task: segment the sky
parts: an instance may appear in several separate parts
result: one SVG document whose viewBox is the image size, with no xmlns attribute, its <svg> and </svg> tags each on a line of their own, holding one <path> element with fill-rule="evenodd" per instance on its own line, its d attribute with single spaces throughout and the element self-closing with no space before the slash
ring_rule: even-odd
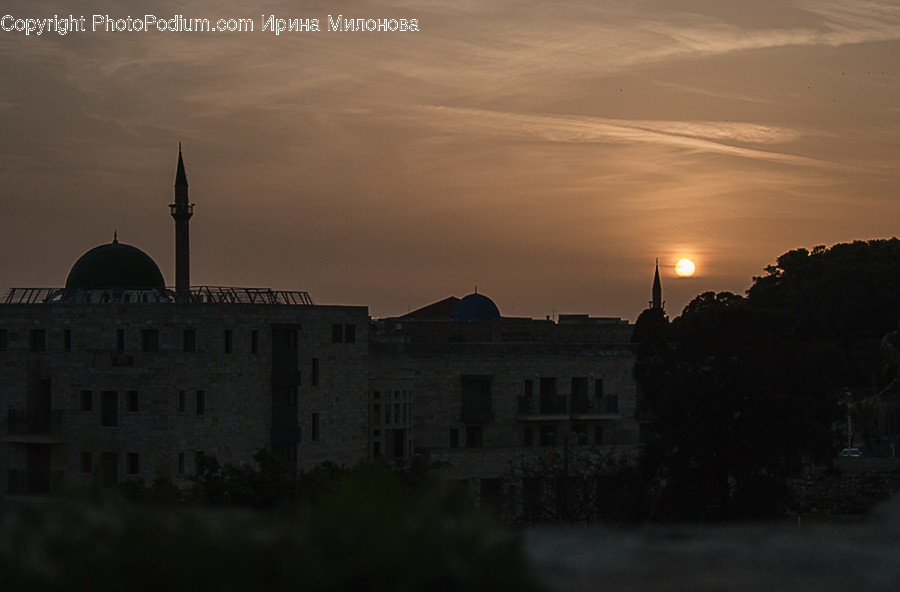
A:
<svg viewBox="0 0 900 592">
<path fill-rule="evenodd" d="M 709 290 L 743 293 L 779 255 L 791 249 L 896 236 L 900 222 L 900 3 L 883 0 L 595 0 L 579 2 L 499 1 L 106 1 L 67 2 L 3 0 L 0 25 L 0 205 L 0 288 L 62 286 L 77 257 L 114 236 L 155 258 L 169 284 L 174 284 L 174 234 L 169 208 L 180 141 L 195 210 L 191 223 L 192 285 L 261 286 L 309 292 L 316 303 L 366 305 L 374 317 L 398 315 L 452 295 L 461 297 L 475 290 L 494 299 L 504 315 L 542 318 L 570 312 L 635 319 L 649 301 L 655 261 L 658 257 L 667 313 L 675 317 L 694 296 Z M 92 31 L 93 14 L 111 17 L 253 19 L 254 32 Z M 418 31 L 328 31 L 329 17 L 417 20 Z M 15 23 L 56 16 L 86 17 L 86 31 L 24 35 Z M 268 17 L 319 20 L 320 32 L 263 32 L 263 22 Z M 694 278 L 675 278 L 674 263 L 687 256 L 698 265 Z"/>
</svg>

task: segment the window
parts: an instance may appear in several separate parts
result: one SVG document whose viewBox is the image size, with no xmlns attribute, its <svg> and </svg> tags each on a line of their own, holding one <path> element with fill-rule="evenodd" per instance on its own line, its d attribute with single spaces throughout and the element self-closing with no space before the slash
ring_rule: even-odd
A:
<svg viewBox="0 0 900 592">
<path fill-rule="evenodd" d="M 478 423 L 489 422 L 493 420 L 491 401 L 491 376 L 461 376 L 462 405 L 461 422 Z"/>
<path fill-rule="evenodd" d="M 196 352 L 197 348 L 197 333 L 196 329 L 191 328 L 189 329 L 183 329 L 183 352 Z"/>
<path fill-rule="evenodd" d="M 374 404 L 372 410 L 373 419 L 375 423 L 381 423 L 382 420 L 381 415 L 381 404 Z"/>
<path fill-rule="evenodd" d="M 572 426 L 572 440 L 571 444 L 580 445 L 584 445 L 588 444 L 588 429 L 587 425 L 583 424 L 576 424 Z"/>
<path fill-rule="evenodd" d="M 110 486 L 115 485 L 118 481 L 118 456 L 116 452 L 103 452 L 101 455 L 101 468 L 102 482 L 104 486 Z"/>
<path fill-rule="evenodd" d="M 80 404 L 80 410 L 84 412 L 89 412 L 93 410 L 93 392 L 89 390 L 81 390 L 79 394 Z"/>
<path fill-rule="evenodd" d="M 533 435 L 534 431 L 531 426 L 526 426 L 522 428 L 521 436 L 522 434 L 522 445 L 530 447 L 533 446 Z"/>
<path fill-rule="evenodd" d="M 573 377 L 571 380 L 571 404 L 573 413 L 581 413 L 588 412 L 590 408 L 590 400 L 588 391 L 589 387 L 589 379 L 586 377 Z"/>
<path fill-rule="evenodd" d="M 356 326 L 351 324 L 343 325 L 345 324 L 334 324 L 332 327 L 332 343 L 354 343 L 356 335 Z"/>
<path fill-rule="evenodd" d="M 311 368 L 310 381 L 312 386 L 319 386 L 319 358 L 313 358 L 311 364 Z"/>
<path fill-rule="evenodd" d="M 141 349 L 145 352 L 155 352 L 159 351 L 159 331 L 156 329 L 143 329 L 141 332 Z"/>
<path fill-rule="evenodd" d="M 604 379 L 600 378 L 594 380 L 595 386 L 595 391 L 594 395 L 596 398 L 600 398 L 604 396 Z"/>
<path fill-rule="evenodd" d="M 554 377 L 540 377 L 540 412 L 544 414 L 558 414 L 565 413 L 565 397 L 559 397 L 557 394 L 557 379 Z"/>
<path fill-rule="evenodd" d="M 139 472 L 139 454 L 135 452 L 129 452 L 126 456 L 126 474 L 131 475 L 137 475 Z"/>
<path fill-rule="evenodd" d="M 182 476 L 185 474 L 185 452 L 177 452 L 177 475 Z"/>
<path fill-rule="evenodd" d="M 251 330 L 250 337 L 251 339 L 250 344 L 250 348 L 251 354 L 259 354 L 259 330 Z"/>
<path fill-rule="evenodd" d="M 319 413 L 311 413 L 311 441 L 318 441 L 320 436 L 319 427 Z"/>
<path fill-rule="evenodd" d="M 610 395 L 606 397 L 606 413 L 618 413 L 618 395 Z"/>
<path fill-rule="evenodd" d="M 81 451 L 80 454 L 80 472 L 83 474 L 89 474 L 93 472 L 93 457 L 92 452 L 88 451 Z"/>
<path fill-rule="evenodd" d="M 72 329 L 63 329 L 63 350 L 66 352 L 72 352 Z"/>
<path fill-rule="evenodd" d="M 8 351 L 8 331 L 5 327 L 0 330 L 0 351 Z"/>
<path fill-rule="evenodd" d="M 459 448 L 460 445 L 459 438 L 460 433 L 458 428 L 450 428 L 449 433 L 449 446 L 452 448 Z"/>
<path fill-rule="evenodd" d="M 224 332 L 224 353 L 229 354 L 233 353 L 233 329 L 226 329 Z"/>
<path fill-rule="evenodd" d="M 121 353 L 125 351 L 125 329 L 116 329 L 116 352 Z"/>
<path fill-rule="evenodd" d="M 31 329 L 30 333 L 29 350 L 35 352 L 42 352 L 46 351 L 46 331 L 43 329 Z"/>
<path fill-rule="evenodd" d="M 118 427 L 118 395 L 117 391 L 101 391 L 101 426 L 106 427 Z"/>
<path fill-rule="evenodd" d="M 205 411 L 205 390 L 196 390 L 196 416 L 204 415 Z"/>
<path fill-rule="evenodd" d="M 557 427 L 553 424 L 540 426 L 540 446 L 554 446 L 557 442 Z"/>
<path fill-rule="evenodd" d="M 128 412 L 135 413 L 139 411 L 139 392 L 136 390 L 130 390 L 126 392 L 126 411 Z"/>
<path fill-rule="evenodd" d="M 601 445 L 604 443 L 603 432 L 603 427 L 599 425 L 594 427 L 594 445 Z"/>
<path fill-rule="evenodd" d="M 466 448 L 479 448 L 483 447 L 483 426 L 466 426 Z"/>
<path fill-rule="evenodd" d="M 178 394 L 178 413 L 186 413 L 186 391 L 182 390 Z"/>
</svg>

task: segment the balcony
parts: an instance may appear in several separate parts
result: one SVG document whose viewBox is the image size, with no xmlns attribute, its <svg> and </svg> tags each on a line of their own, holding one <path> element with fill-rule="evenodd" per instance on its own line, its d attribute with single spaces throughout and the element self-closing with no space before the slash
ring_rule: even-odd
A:
<svg viewBox="0 0 900 592">
<path fill-rule="evenodd" d="M 3 440 L 7 442 L 50 444 L 62 442 L 59 436 L 61 431 L 62 419 L 62 411 L 32 412 L 14 409 L 10 409 L 8 417 L 8 434 Z"/>
</svg>

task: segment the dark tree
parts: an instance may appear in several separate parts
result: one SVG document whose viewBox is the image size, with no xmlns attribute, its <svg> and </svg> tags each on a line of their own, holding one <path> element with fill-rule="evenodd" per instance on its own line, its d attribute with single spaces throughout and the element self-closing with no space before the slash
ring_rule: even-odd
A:
<svg viewBox="0 0 900 592">
<path fill-rule="evenodd" d="M 833 380 L 827 370 L 827 351 L 801 344 L 792 338 L 793 326 L 789 315 L 755 308 L 744 298 L 735 294 L 709 292 L 696 297 L 672 323 L 666 363 L 652 381 L 660 387 L 654 402 L 655 434 L 643 452 L 642 463 L 658 489 L 658 517 L 676 519 L 756 517 L 779 514 L 787 500 L 786 479 L 799 471 L 804 460 L 826 460 L 834 450 L 831 426 L 835 413 Z"/>
</svg>

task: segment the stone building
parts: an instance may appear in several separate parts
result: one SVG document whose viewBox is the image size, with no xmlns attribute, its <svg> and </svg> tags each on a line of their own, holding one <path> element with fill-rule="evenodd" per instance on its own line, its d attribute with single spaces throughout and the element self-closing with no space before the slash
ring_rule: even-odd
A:
<svg viewBox="0 0 900 592">
<path fill-rule="evenodd" d="M 584 315 L 561 315 L 557 321 L 502 317 L 494 301 L 476 292 L 461 299 L 451 297 L 400 317 L 378 320 L 372 324 L 369 391 L 369 456 L 430 462 L 443 466 L 445 478 L 466 481 L 482 499 L 503 495 L 502 483 L 512 463 L 520 457 L 552 448 L 584 447 L 594 451 L 627 453 L 639 443 L 639 428 L 636 422 L 636 393 L 632 370 L 634 360 L 630 341 L 633 325 L 618 318 L 595 318 Z"/>
<path fill-rule="evenodd" d="M 259 448 L 269 448 L 288 467 L 307 467 L 327 459 L 350 464 L 366 456 L 366 374 L 368 351 L 368 313 L 365 307 L 315 305 L 306 293 L 243 288 L 191 287 L 189 281 L 188 221 L 192 212 L 182 157 L 179 149 L 175 202 L 169 207 L 176 224 L 176 288 L 166 288 L 157 264 L 140 249 L 114 241 L 87 251 L 74 264 L 63 289 L 12 289 L 0 309 L 0 463 L 9 493 L 46 493 L 135 478 L 151 483 L 158 474 L 177 479 L 193 472 L 198 453 L 214 454 L 221 462 L 248 463 Z"/>
<path fill-rule="evenodd" d="M 260 448 L 271 450 L 287 469 L 308 468 L 326 459 L 348 465 L 377 457 L 413 463 L 433 460 L 443 465 L 447 479 L 465 480 L 484 495 L 497 495 L 497 484 L 516 455 L 567 446 L 609 451 L 629 451 L 639 442 L 631 340 L 632 325 L 620 319 L 561 314 L 557 320 L 502 317 L 496 303 L 480 293 L 448 298 L 400 317 L 371 321 L 366 307 L 316 305 L 306 292 L 190 285 L 189 226 L 193 210 L 180 146 L 173 203 L 168 207 L 175 223 L 175 287 L 167 287 L 156 263 L 145 252 L 117 240 L 91 249 L 75 261 L 63 288 L 13 288 L 0 308 L 0 472 L 8 480 L 5 492 L 43 494 L 138 478 L 149 484 L 158 476 L 181 480 L 194 472 L 198 453 L 213 455 L 222 463 L 249 463 Z M 654 286 L 654 301 L 661 307 L 658 274 Z"/>
</svg>

